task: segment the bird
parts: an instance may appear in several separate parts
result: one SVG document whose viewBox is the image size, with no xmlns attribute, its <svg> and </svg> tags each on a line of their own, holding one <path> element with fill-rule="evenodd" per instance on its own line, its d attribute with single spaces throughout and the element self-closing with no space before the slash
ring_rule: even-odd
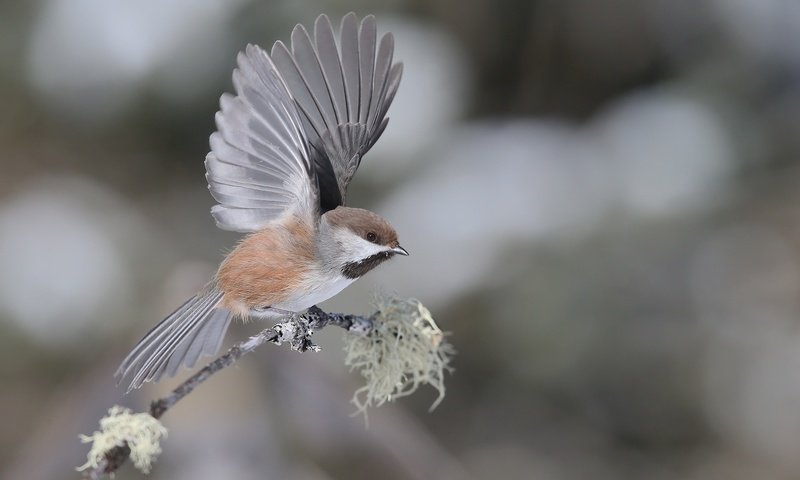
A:
<svg viewBox="0 0 800 480">
<path fill-rule="evenodd" d="M 390 32 L 378 37 L 375 17 L 369 14 L 360 20 L 351 12 L 342 18 L 337 42 L 330 19 L 324 13 L 315 19 L 312 35 L 300 23 L 292 30 L 290 47 L 281 41 L 275 42 L 270 52 L 250 43 L 237 57 L 237 66 L 232 75 L 235 94 L 223 93 L 215 119 L 216 131 L 209 136 L 210 151 L 205 158 L 206 180 L 215 203 L 210 212 L 219 228 L 246 234 L 221 263 L 212 281 L 149 331 L 128 354 L 115 373 L 118 385 L 129 378 L 128 391 L 194 366 L 201 357 L 216 355 L 232 320 L 271 319 L 301 313 L 336 294 L 379 265 L 396 256 L 408 256 L 391 224 L 376 213 L 345 204 L 347 189 L 364 156 L 384 132 L 389 119 L 387 113 L 397 91 L 402 74 L 402 62 L 393 63 L 394 37 Z"/>
</svg>

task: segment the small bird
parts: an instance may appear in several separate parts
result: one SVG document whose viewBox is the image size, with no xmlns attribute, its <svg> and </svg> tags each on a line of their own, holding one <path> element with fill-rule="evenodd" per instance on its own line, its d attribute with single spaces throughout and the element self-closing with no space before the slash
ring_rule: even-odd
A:
<svg viewBox="0 0 800 480">
<path fill-rule="evenodd" d="M 291 49 L 278 40 L 269 54 L 253 44 L 238 55 L 233 81 L 236 95 L 222 94 L 216 120 L 217 131 L 210 136 L 210 150 L 204 162 L 210 192 L 217 203 L 210 211 L 219 228 L 248 233 L 222 262 L 212 282 L 149 331 L 123 361 L 115 375 L 119 383 L 130 377 L 129 391 L 147 382 L 175 375 L 182 366 L 192 368 L 201 356 L 216 354 L 232 319 L 275 318 L 303 311 L 331 297 L 386 260 L 409 252 L 400 246 L 395 229 L 384 218 L 367 210 L 345 206 L 346 190 L 363 157 L 382 134 L 388 122 L 387 112 L 401 80 L 402 63 L 393 63 L 394 37 L 388 32 L 378 42 L 375 16 L 366 16 L 360 22 L 352 12 L 342 18 L 338 47 L 329 17 L 321 14 L 314 23 L 313 39 L 302 25 L 296 25 L 291 36 Z"/>
</svg>

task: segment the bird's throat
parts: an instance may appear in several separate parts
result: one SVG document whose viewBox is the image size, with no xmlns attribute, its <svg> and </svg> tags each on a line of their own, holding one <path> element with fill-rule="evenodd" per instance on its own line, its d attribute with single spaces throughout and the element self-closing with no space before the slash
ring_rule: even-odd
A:
<svg viewBox="0 0 800 480">
<path fill-rule="evenodd" d="M 393 256 L 391 252 L 386 251 L 374 254 L 366 258 L 356 262 L 347 262 L 342 268 L 342 273 L 346 278 L 357 279 Z"/>
</svg>

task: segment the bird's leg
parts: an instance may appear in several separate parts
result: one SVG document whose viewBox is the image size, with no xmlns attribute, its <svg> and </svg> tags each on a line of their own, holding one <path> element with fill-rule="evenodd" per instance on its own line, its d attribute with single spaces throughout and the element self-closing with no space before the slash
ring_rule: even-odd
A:
<svg viewBox="0 0 800 480">
<path fill-rule="evenodd" d="M 296 313 L 270 307 L 265 307 L 263 311 L 279 315 L 286 315 L 288 319 L 275 325 L 275 329 L 278 334 L 272 341 L 277 344 L 290 343 L 293 350 L 304 351 L 311 350 L 318 351 L 319 347 L 311 341 L 311 337 L 314 332 L 330 324 L 338 326 L 352 333 L 367 335 L 372 329 L 372 318 L 364 318 L 349 314 L 327 313 L 315 305 L 308 308 L 304 314 Z"/>
<path fill-rule="evenodd" d="M 259 314 L 267 318 L 283 317 L 284 319 L 273 326 L 276 336 L 269 341 L 279 345 L 286 343 L 290 344 L 292 349 L 303 352 L 309 350 L 318 351 L 319 347 L 311 341 L 311 336 L 317 327 L 308 318 L 296 312 L 268 306 L 264 306 L 253 310 Z"/>
</svg>

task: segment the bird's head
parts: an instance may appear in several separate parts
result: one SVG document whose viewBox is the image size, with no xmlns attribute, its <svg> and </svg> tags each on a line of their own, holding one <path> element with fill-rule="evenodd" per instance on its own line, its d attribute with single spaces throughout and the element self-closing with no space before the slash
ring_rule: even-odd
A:
<svg viewBox="0 0 800 480">
<path fill-rule="evenodd" d="M 358 278 L 395 255 L 409 255 L 407 251 L 400 246 L 395 229 L 384 219 L 380 216 L 367 210 L 340 206 L 324 214 L 323 221 L 326 225 L 321 234 L 329 236 L 323 242 L 323 254 L 329 262 L 339 268 L 344 276 L 350 278 Z"/>
</svg>

